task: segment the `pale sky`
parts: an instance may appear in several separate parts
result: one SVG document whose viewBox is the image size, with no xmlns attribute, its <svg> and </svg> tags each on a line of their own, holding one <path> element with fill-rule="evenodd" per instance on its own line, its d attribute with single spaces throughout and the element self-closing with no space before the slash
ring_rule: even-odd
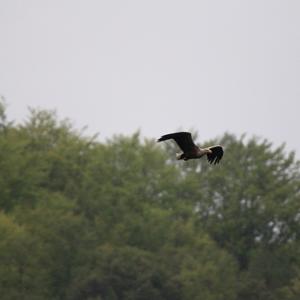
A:
<svg viewBox="0 0 300 300">
<path fill-rule="evenodd" d="M 198 142 L 219 136 L 226 132 L 238 134 L 258 135 L 271 141 L 276 145 L 286 142 L 288 150 L 296 150 L 298 159 L 300 155 L 299 115 L 300 111 L 300 0 L 181 0 L 134 0 L 0 0 L 0 95 L 4 96 L 8 105 L 8 117 L 21 123 L 28 115 L 28 107 L 48 109 L 56 109 L 60 118 L 70 118 L 79 129 L 87 124 L 90 133 L 98 132 L 103 139 L 119 133 L 128 135 L 140 129 L 143 136 L 155 138 L 180 128 L 186 130 L 193 129 L 199 132 Z"/>
</svg>

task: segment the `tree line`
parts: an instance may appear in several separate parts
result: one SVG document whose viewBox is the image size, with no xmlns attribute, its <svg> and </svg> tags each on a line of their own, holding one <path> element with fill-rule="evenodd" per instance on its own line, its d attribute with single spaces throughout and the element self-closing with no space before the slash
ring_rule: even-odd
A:
<svg viewBox="0 0 300 300">
<path fill-rule="evenodd" d="M 55 112 L 31 109 L 26 122 L 15 124 L 7 120 L 5 106 L 1 102 L 0 109 L 0 294 L 2 300 L 64 300 L 244 300 L 295 300 L 300 298 L 300 225 L 300 168 L 293 152 L 287 153 L 284 146 L 274 147 L 270 141 L 225 133 L 219 140 L 226 150 L 220 165 L 211 166 L 204 159 L 185 162 L 174 162 L 176 146 L 171 143 L 158 145 L 154 139 L 143 138 L 138 132 L 130 136 L 117 135 L 104 142 L 75 129 L 69 121 L 58 119 Z"/>
</svg>

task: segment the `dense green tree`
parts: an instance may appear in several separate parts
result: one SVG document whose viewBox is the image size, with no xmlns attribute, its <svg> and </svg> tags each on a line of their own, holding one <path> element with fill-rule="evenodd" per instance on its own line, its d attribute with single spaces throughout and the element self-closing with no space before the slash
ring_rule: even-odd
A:
<svg viewBox="0 0 300 300">
<path fill-rule="evenodd" d="M 19 225 L 11 218 L 2 213 L 0 216 L 0 289 L 1 299 L 8 300 L 46 299 L 52 295 L 49 292 L 49 281 L 51 278 L 45 269 L 41 268 L 41 263 L 47 255 L 44 250 L 42 243 L 35 237 L 23 226 Z"/>
<path fill-rule="evenodd" d="M 115 136 L 102 143 L 95 136 L 87 136 L 83 131 L 76 130 L 68 120 L 59 121 L 54 111 L 31 110 L 26 122 L 16 125 L 7 119 L 4 105 L 0 100 L 0 296 L 5 300 L 15 299 L 62 300 L 66 299 L 137 300 L 155 299 L 168 300 L 255 300 L 294 300 L 299 298 L 300 290 L 299 228 L 300 192 L 300 166 L 293 153 L 286 153 L 284 146 L 275 148 L 269 141 L 224 134 L 218 141 L 225 146 L 225 155 L 220 165 L 211 166 L 204 159 L 185 162 L 175 160 L 176 145 L 170 142 L 161 145 L 150 139 L 143 139 L 139 132 L 129 136 Z"/>
<path fill-rule="evenodd" d="M 126 300 L 159 299 L 180 299 L 176 289 L 169 289 L 177 287 L 170 279 L 171 276 L 159 261 L 158 257 L 152 253 L 132 247 L 115 247 L 108 245 L 103 245 L 97 249 L 86 264 L 82 268 L 78 270 L 78 274 L 75 278 L 71 292 L 70 299 L 100 299 L 122 299 Z"/>
<path fill-rule="evenodd" d="M 299 237 L 300 186 L 299 173 L 299 163 L 295 159 L 294 153 L 286 154 L 283 146 L 274 149 L 271 143 L 254 138 L 246 140 L 244 136 L 239 139 L 232 135 L 223 136 L 221 143 L 225 146 L 225 156 L 222 164 L 213 169 L 202 161 L 191 163 L 190 169 L 186 171 L 186 180 L 199 182 L 198 189 L 193 189 L 194 195 L 192 195 L 199 220 L 199 222 L 217 243 L 235 257 L 238 262 L 245 285 L 241 285 L 242 299 L 276 299 L 275 290 L 286 284 L 294 275 L 294 263 L 296 259 Z"/>
<path fill-rule="evenodd" d="M 47 271 L 50 278 L 48 284 L 53 296 L 58 299 L 64 299 L 67 288 L 71 281 L 73 269 L 85 259 L 84 256 L 88 254 L 91 248 L 95 247 L 96 243 L 95 240 L 96 238 L 94 233 L 89 231 L 90 227 L 86 223 L 88 222 L 80 215 L 74 212 L 74 204 L 69 201 L 59 194 L 53 194 L 41 201 L 35 208 L 28 211 L 18 210 L 15 213 L 15 217 L 21 225 L 26 227 L 27 231 L 36 239 L 40 242 L 42 248 L 36 250 L 36 255 L 41 256 L 40 263 L 40 267 Z"/>
</svg>

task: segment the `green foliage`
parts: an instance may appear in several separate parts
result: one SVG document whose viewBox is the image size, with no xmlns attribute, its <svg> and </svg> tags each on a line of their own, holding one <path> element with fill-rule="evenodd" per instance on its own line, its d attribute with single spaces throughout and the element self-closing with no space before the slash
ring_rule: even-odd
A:
<svg viewBox="0 0 300 300">
<path fill-rule="evenodd" d="M 0 288 L 1 298 L 6 300 L 19 299 L 46 299 L 52 295 L 48 291 L 50 277 L 47 270 L 40 268 L 46 254 L 42 250 L 42 245 L 38 239 L 37 239 L 27 231 L 25 227 L 19 225 L 6 215 L 2 214 L 0 216 Z"/>
<path fill-rule="evenodd" d="M 20 126 L 6 120 L 5 105 L 1 102 L 0 110 L 0 299 L 111 300 L 224 300 L 296 300 L 300 296 L 299 223 L 300 168 L 293 153 L 286 153 L 283 146 L 276 148 L 269 141 L 225 134 L 217 141 L 211 141 L 206 144 L 221 142 L 225 148 L 224 158 L 219 165 L 211 166 L 204 159 L 185 162 L 174 161 L 176 147 L 170 142 L 158 145 L 154 140 L 142 139 L 138 132 L 130 136 L 115 136 L 102 144 L 96 137 L 85 136 L 83 131 L 76 131 L 68 120 L 59 121 L 55 112 L 31 110 L 28 120 Z"/>
<path fill-rule="evenodd" d="M 179 299 L 176 295 L 176 291 L 170 291 L 169 287 L 173 285 L 170 279 L 171 274 L 160 264 L 157 255 L 137 248 L 125 246 L 123 247 L 113 247 L 110 245 L 104 245 L 100 247 L 91 255 L 89 264 L 85 263 L 82 269 L 78 270 L 78 274 L 75 278 L 74 286 L 72 288 L 72 292 L 71 299 L 93 299 L 97 297 L 102 297 L 105 299 L 170 299 Z"/>
</svg>

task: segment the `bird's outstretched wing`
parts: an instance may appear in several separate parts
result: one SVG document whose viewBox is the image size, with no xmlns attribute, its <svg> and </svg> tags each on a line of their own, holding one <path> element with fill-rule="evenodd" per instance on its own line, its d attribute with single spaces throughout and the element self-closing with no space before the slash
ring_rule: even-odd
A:
<svg viewBox="0 0 300 300">
<path fill-rule="evenodd" d="M 183 152 L 187 152 L 195 150 L 195 146 L 197 149 L 197 147 L 194 143 L 190 132 L 177 132 L 175 133 L 167 134 L 158 139 L 158 142 L 165 141 L 165 140 L 174 139 Z"/>
<path fill-rule="evenodd" d="M 215 164 L 219 163 L 223 156 L 224 151 L 222 146 L 216 145 L 218 146 L 212 146 L 208 148 L 213 152 L 209 154 L 207 154 L 207 158 L 210 164 Z"/>
</svg>

